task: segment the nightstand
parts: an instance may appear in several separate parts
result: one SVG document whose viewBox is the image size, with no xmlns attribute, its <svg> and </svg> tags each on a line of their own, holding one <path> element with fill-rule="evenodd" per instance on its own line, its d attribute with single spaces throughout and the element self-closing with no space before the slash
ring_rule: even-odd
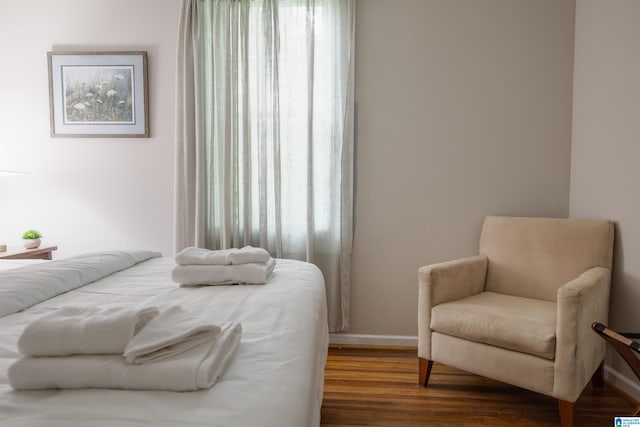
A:
<svg viewBox="0 0 640 427">
<path fill-rule="evenodd" d="M 0 259 L 34 259 L 51 260 L 53 251 L 57 250 L 57 246 L 43 246 L 33 249 L 28 249 L 17 247 L 9 247 L 7 251 L 3 252 L 0 252 Z"/>
</svg>

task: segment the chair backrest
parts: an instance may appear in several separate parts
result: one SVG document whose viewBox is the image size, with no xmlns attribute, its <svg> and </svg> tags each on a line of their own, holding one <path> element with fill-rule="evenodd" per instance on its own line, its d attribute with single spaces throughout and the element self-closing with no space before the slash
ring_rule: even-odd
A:
<svg viewBox="0 0 640 427">
<path fill-rule="evenodd" d="M 589 220 L 558 218 L 536 218 L 487 216 L 485 220 L 480 238 L 479 251 L 489 259 L 485 290 L 498 293 L 550 301 L 555 301 L 558 288 L 591 268 L 598 267 L 612 268 L 614 225 L 612 221 L 604 220 Z"/>
</svg>

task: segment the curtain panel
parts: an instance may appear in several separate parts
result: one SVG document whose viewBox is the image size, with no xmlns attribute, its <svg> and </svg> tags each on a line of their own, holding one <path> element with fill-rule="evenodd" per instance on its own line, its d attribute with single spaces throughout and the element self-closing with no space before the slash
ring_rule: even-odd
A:
<svg viewBox="0 0 640 427">
<path fill-rule="evenodd" d="M 329 329 L 334 332 L 349 328 L 349 291 L 353 228 L 354 160 L 354 46 L 355 0 L 183 0 L 178 40 L 175 211 L 175 251 L 191 246 L 220 249 L 250 245 L 266 248 L 274 257 L 300 259 L 316 264 L 324 274 L 329 312 Z"/>
</svg>

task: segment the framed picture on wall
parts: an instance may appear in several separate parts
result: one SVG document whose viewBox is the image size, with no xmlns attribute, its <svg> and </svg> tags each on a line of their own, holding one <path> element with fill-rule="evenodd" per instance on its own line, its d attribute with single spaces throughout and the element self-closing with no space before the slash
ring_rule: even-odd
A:
<svg viewBox="0 0 640 427">
<path fill-rule="evenodd" d="M 149 137 L 147 66 L 147 52 L 48 52 L 51 129 L 51 136 L 56 137 L 97 137 L 118 138 Z"/>
</svg>

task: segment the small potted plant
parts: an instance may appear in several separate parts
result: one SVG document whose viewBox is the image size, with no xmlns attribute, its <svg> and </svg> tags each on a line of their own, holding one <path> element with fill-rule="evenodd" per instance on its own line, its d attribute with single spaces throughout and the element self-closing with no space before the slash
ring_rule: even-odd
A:
<svg viewBox="0 0 640 427">
<path fill-rule="evenodd" d="M 38 231 L 34 230 L 30 230 L 23 233 L 22 237 L 24 246 L 27 249 L 34 249 L 39 247 L 41 243 L 40 239 L 42 236 Z"/>
</svg>

